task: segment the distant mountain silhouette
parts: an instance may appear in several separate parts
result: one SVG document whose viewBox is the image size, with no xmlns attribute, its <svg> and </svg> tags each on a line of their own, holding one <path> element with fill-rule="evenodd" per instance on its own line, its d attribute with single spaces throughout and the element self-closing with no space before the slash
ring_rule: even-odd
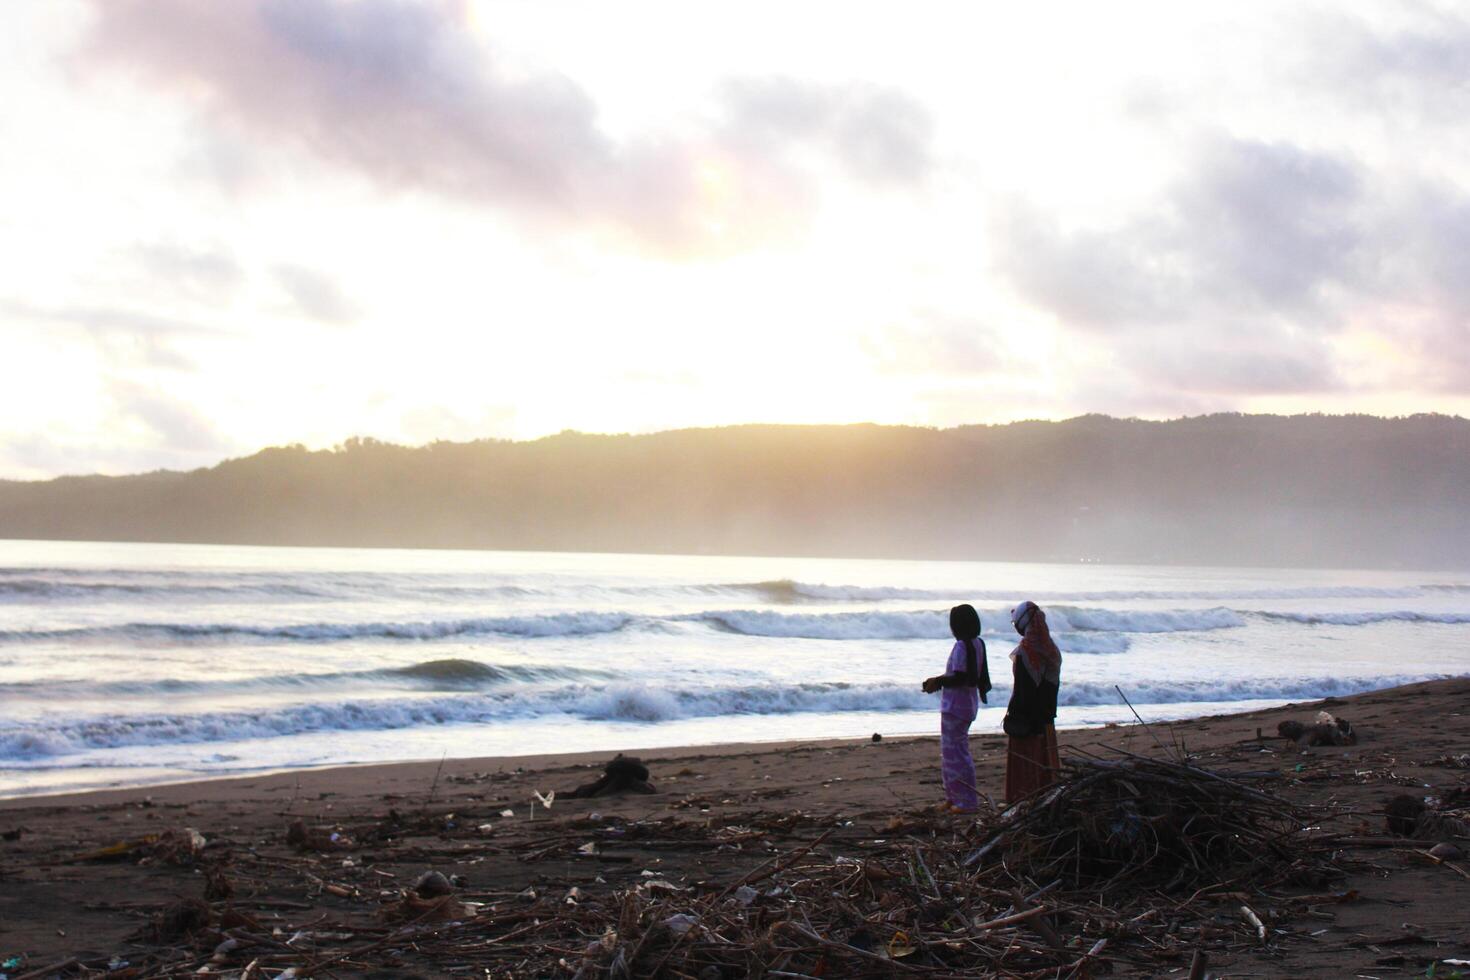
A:
<svg viewBox="0 0 1470 980">
<path fill-rule="evenodd" d="M 330 452 L 278 447 L 197 471 L 0 483 L 0 537 L 17 538 L 546 550 L 1375 567 L 1470 567 L 1470 420 L 1434 415 L 1404 418 L 1217 415 L 1158 423 L 1088 415 L 1070 420 L 935 430 L 911 427 L 754 425 L 614 436 L 567 433 L 529 442 L 438 443 L 416 449 L 357 438 Z"/>
</svg>

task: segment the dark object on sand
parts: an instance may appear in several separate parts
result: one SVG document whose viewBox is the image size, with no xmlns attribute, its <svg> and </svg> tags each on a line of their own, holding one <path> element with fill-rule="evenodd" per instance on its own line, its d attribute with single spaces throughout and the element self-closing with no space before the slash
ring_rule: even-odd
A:
<svg viewBox="0 0 1470 980">
<path fill-rule="evenodd" d="M 154 942 L 167 942 L 189 937 L 208 928 L 211 921 L 211 908 L 205 901 L 196 898 L 181 901 L 169 906 L 154 916 L 151 922 L 135 933 L 135 937 Z"/>
<path fill-rule="evenodd" d="M 414 886 L 413 890 L 420 898 L 435 898 L 452 894 L 454 889 L 450 879 L 440 872 L 431 870 L 426 872 L 419 878 Z"/>
<path fill-rule="evenodd" d="M 1421 799 L 1405 793 L 1392 797 L 1385 806 L 1385 821 L 1389 832 L 1394 835 L 1424 840 L 1444 840 L 1452 838 L 1470 838 L 1470 820 L 1465 819 L 1462 811 L 1456 811 L 1451 803 L 1448 807 L 1443 799 L 1438 806 L 1431 806 Z"/>
<path fill-rule="evenodd" d="M 1419 818 L 1428 809 L 1422 800 L 1406 794 L 1400 794 L 1389 800 L 1385 807 L 1385 815 L 1387 828 L 1390 833 L 1399 836 L 1412 836 Z"/>
<path fill-rule="evenodd" d="M 638 758 L 625 756 L 620 753 L 604 768 L 604 775 L 594 782 L 585 784 L 565 794 L 565 798 L 589 798 L 630 792 L 648 794 L 657 793 L 656 789 L 649 781 L 649 770 Z"/>
<path fill-rule="evenodd" d="M 870 740 L 874 743 L 878 743 L 882 741 L 882 736 L 880 733 L 874 732 Z"/>
<path fill-rule="evenodd" d="M 1347 746 L 1357 744 L 1357 736 L 1350 723 L 1327 712 L 1319 711 L 1315 723 L 1309 726 L 1293 720 L 1282 721 L 1278 726 L 1278 736 L 1295 741 L 1298 747 L 1303 748 L 1315 746 Z"/>
</svg>

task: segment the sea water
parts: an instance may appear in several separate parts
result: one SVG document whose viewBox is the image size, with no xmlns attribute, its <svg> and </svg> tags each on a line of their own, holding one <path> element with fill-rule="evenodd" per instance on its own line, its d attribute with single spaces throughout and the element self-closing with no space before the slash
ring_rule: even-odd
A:
<svg viewBox="0 0 1470 980">
<path fill-rule="evenodd" d="M 1240 710 L 1470 672 L 1470 574 L 1041 564 L 0 541 L 0 796 L 163 781 L 272 769 L 407 759 L 427 759 L 936 731 L 938 700 L 919 691 L 922 678 L 942 671 L 949 651 L 947 607 L 967 601 L 979 608 L 995 686 L 973 730 L 999 731 L 1010 680 L 1008 608 L 1026 598 L 1043 605 L 1064 658 L 1059 725 L 1092 725 L 1133 719 L 1118 688 L 1147 721 Z"/>
</svg>

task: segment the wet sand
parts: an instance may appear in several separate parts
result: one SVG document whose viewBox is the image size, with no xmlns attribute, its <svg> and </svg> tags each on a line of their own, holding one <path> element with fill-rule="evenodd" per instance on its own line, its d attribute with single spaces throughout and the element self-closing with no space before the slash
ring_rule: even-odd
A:
<svg viewBox="0 0 1470 980">
<path fill-rule="evenodd" d="M 589 815 L 758 826 L 798 815 L 803 827 L 850 827 L 850 834 L 882 834 L 894 817 L 924 811 L 941 801 L 937 738 L 911 737 L 880 740 L 744 744 L 642 752 L 658 794 L 567 800 L 566 791 L 597 776 L 609 753 L 472 759 L 324 769 L 134 789 L 0 800 L 0 851 L 0 960 L 22 957 L 13 977 L 73 958 L 95 968 L 139 953 L 128 937 L 167 904 L 205 894 L 205 876 L 195 869 L 154 860 L 76 860 L 85 853 L 172 829 L 193 828 L 214 848 L 229 848 L 243 856 L 233 904 L 250 912 L 262 929 L 295 925 L 319 912 L 338 921 L 373 920 L 384 903 L 428 868 L 463 877 L 459 891 L 468 900 L 491 902 L 530 888 L 577 888 L 585 893 L 626 887 L 649 869 L 674 882 L 732 882 L 770 858 L 771 849 L 628 847 L 616 858 L 593 859 L 544 844 L 586 823 Z M 1255 712 L 1156 725 L 1063 731 L 1059 737 L 1064 760 L 1070 752 L 1163 754 L 1163 747 L 1181 743 L 1200 766 L 1225 772 L 1248 772 L 1287 800 L 1323 807 L 1335 830 L 1371 838 L 1384 837 L 1383 803 L 1395 794 L 1436 795 L 1470 782 L 1470 771 L 1439 761 L 1470 751 L 1470 679 L 1455 679 Z M 1216 976 L 1421 976 L 1436 961 L 1470 958 L 1470 860 L 1432 863 L 1417 854 L 1428 842 L 1381 843 L 1353 851 L 1362 868 L 1341 885 L 1358 899 L 1333 905 L 1264 947 L 1211 965 Z M 1300 749 L 1273 736 L 1279 720 L 1309 721 L 1323 707 L 1352 722 L 1361 737 L 1358 746 Z M 1003 780 L 1004 738 L 976 735 L 973 742 L 981 791 L 999 795 Z M 299 819 L 309 830 L 347 835 L 352 844 L 305 859 L 287 840 L 289 824 Z M 442 966 L 399 959 L 373 968 L 379 976 L 439 976 Z M 1149 970 L 1119 960 L 1117 975 L 1187 975 L 1187 964 L 1163 960 Z M 368 841 L 372 827 L 394 820 L 404 829 L 390 840 Z M 563 793 L 547 810 L 532 795 L 553 790 Z M 841 840 L 822 849 L 841 854 Z M 775 845 L 797 845 L 799 833 Z"/>
</svg>

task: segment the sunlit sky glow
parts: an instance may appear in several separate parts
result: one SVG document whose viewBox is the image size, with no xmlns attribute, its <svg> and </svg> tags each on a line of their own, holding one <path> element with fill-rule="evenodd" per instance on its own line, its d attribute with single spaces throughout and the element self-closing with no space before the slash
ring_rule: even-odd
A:
<svg viewBox="0 0 1470 980">
<path fill-rule="evenodd" d="M 568 428 L 609 433 L 760 421 L 955 424 L 1105 413 L 1156 418 L 1223 410 L 1470 414 L 1470 22 L 1457 5 L 1420 3 L 733 4 L 395 0 L 8 0 L 0 14 L 0 289 L 0 478 L 193 467 L 274 444 L 333 445 L 354 434 L 402 442 L 542 435 Z"/>
</svg>

